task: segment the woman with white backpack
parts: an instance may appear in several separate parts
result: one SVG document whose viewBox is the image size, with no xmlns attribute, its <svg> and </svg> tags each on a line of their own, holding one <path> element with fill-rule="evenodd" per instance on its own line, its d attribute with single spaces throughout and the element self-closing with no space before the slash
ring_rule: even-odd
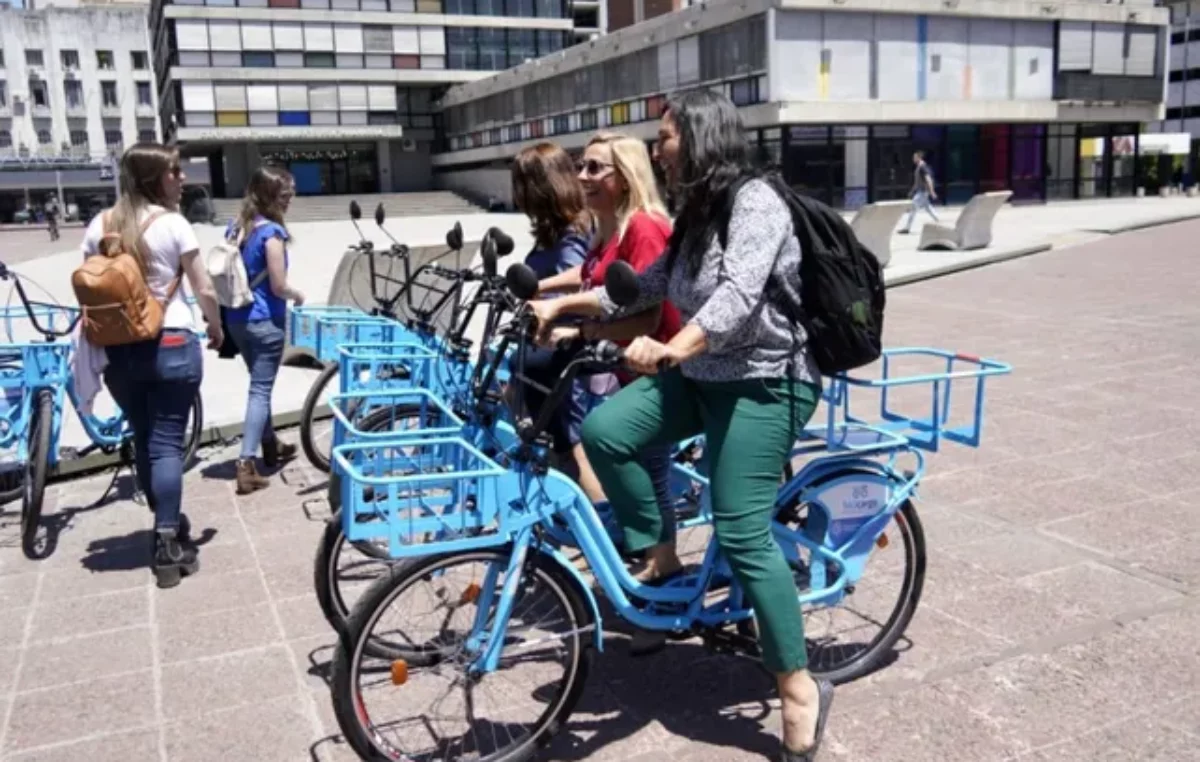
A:
<svg viewBox="0 0 1200 762">
<path fill-rule="evenodd" d="M 241 278 L 216 278 L 229 334 L 238 347 L 251 375 L 241 449 L 236 472 L 238 494 L 248 494 L 267 487 L 270 482 L 256 469 L 255 458 L 261 444 L 264 464 L 269 468 L 275 469 L 295 456 L 297 446 L 279 442 L 271 423 L 271 397 L 285 346 L 285 324 L 288 300 L 300 305 L 304 303 L 303 293 L 288 284 L 288 257 L 286 245 L 291 238 L 283 220 L 295 191 L 293 176 L 284 168 L 263 165 L 250 178 L 240 214 L 227 231 L 227 239 L 235 242 L 240 253 L 245 279 L 239 293 L 233 295 L 234 306 L 230 306 L 231 296 L 227 283 Z"/>
</svg>

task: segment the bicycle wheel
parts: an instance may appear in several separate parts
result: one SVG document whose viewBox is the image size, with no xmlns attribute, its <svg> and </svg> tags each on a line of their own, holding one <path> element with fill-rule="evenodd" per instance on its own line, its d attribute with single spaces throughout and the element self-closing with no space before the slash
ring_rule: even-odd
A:
<svg viewBox="0 0 1200 762">
<path fill-rule="evenodd" d="M 497 599 L 512 548 L 421 558 L 409 564 L 394 567 L 365 591 L 348 623 L 348 636 L 338 641 L 332 667 L 332 698 L 338 723 L 349 744 L 363 759 L 470 760 L 474 762 L 520 762 L 533 756 L 565 723 L 583 691 L 592 653 L 591 618 L 577 581 L 548 557 L 533 552 L 523 569 L 524 577 L 514 604 L 497 671 L 481 675 L 466 673 L 475 654 L 466 643 L 476 621 L 490 622 L 494 612 L 479 612 L 480 583 L 489 578 L 495 582 Z M 402 658 L 379 659 L 368 654 L 367 643 L 382 639 L 403 641 L 394 650 L 406 653 Z M 532 721 L 517 723 L 518 701 L 528 696 Z M 423 613 L 429 613 L 433 630 L 422 636 L 415 621 Z M 391 610 L 399 598 L 420 588 L 413 605 Z M 516 674 L 529 669 L 536 673 L 523 679 Z M 559 677 L 546 677 L 545 672 L 562 670 Z M 491 692 L 502 682 L 507 683 L 502 692 Z M 490 576 L 487 569 L 499 565 L 499 570 Z"/>
<path fill-rule="evenodd" d="M 39 556 L 36 545 L 37 535 L 40 526 L 46 482 L 48 476 L 53 416 L 53 393 L 46 388 L 36 391 L 30 423 L 29 449 L 24 481 L 24 491 L 22 499 L 21 530 L 22 549 L 27 558 L 37 560 Z"/>
<path fill-rule="evenodd" d="M 191 465 L 198 449 L 203 435 L 204 413 L 202 394 L 197 390 L 192 403 L 190 418 L 190 428 L 186 434 L 183 458 L 183 466 L 186 471 Z"/>
<path fill-rule="evenodd" d="M 336 363 L 325 368 L 317 377 L 307 395 L 301 411 L 300 424 L 300 444 L 307 458 L 316 469 L 326 473 L 330 472 L 332 433 L 332 425 L 324 422 L 319 423 L 315 420 L 316 408 L 320 405 L 330 383 L 338 377 L 339 367 Z"/>
<path fill-rule="evenodd" d="M 314 560 L 314 586 L 319 604 L 326 619 L 338 634 L 344 634 L 346 621 L 359 591 L 367 582 L 372 581 L 392 563 L 386 548 L 370 543 L 349 543 L 342 530 L 340 505 L 327 524 Z M 363 432 L 379 432 L 399 426 L 406 428 L 420 427 L 421 410 L 419 406 L 408 405 L 380 409 L 369 413 L 359 425 Z M 336 482 L 340 480 L 337 474 L 331 473 L 331 501 L 339 494 Z M 436 411 L 427 410 L 427 423 L 432 424 L 436 418 Z"/>
<path fill-rule="evenodd" d="M 892 523 L 880 534 L 889 541 L 879 541 L 867 565 L 867 569 L 857 583 L 847 588 L 847 595 L 839 605 L 831 607 L 806 607 L 804 613 L 810 672 L 815 676 L 838 684 L 851 681 L 869 673 L 878 666 L 903 634 L 916 611 L 923 587 L 926 565 L 926 545 L 922 526 L 913 503 L 907 499 L 894 514 Z M 795 529 L 805 527 L 811 506 L 802 505 L 782 510 L 777 518 Z M 900 571 L 894 592 L 877 592 L 867 583 L 892 571 Z M 829 474 L 813 483 L 813 488 L 848 475 L 878 476 L 873 472 L 857 469 L 849 469 Z M 798 563 L 795 567 L 798 588 L 808 590 L 808 565 Z M 899 549 L 895 548 L 894 536 L 900 537 Z M 836 634 L 843 625 L 846 634 Z M 869 634 L 873 627 L 879 627 L 874 635 Z"/>
</svg>

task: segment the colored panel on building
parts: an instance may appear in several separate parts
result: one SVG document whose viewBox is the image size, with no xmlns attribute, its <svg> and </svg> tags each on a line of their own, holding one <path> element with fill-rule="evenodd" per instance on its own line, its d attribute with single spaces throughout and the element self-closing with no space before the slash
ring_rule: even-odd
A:
<svg viewBox="0 0 1200 762">
<path fill-rule="evenodd" d="M 917 100 L 925 100 L 928 89 L 927 79 L 928 55 L 928 16 L 918 16 L 917 23 L 918 63 L 917 68 Z"/>
<path fill-rule="evenodd" d="M 285 126 L 307 126 L 311 124 L 310 115 L 307 111 L 281 111 L 279 114 L 279 124 Z"/>
</svg>

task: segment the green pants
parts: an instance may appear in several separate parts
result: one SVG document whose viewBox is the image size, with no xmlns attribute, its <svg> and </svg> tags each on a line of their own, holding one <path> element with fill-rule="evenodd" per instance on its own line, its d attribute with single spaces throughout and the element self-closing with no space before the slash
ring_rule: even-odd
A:
<svg viewBox="0 0 1200 762">
<path fill-rule="evenodd" d="M 639 378 L 586 418 L 582 430 L 582 441 L 590 461 L 624 529 L 628 550 L 639 550 L 660 542 L 662 518 L 651 479 L 637 456 L 644 447 L 675 442 L 703 432 L 705 436 L 715 534 L 720 547 L 756 613 L 765 667 L 778 674 L 806 667 L 807 657 L 798 595 L 793 576 L 769 529 L 783 468 L 797 434 L 814 412 L 820 393 L 816 385 L 782 379 L 754 379 L 725 383 L 692 381 L 675 368 L 661 375 Z"/>
</svg>

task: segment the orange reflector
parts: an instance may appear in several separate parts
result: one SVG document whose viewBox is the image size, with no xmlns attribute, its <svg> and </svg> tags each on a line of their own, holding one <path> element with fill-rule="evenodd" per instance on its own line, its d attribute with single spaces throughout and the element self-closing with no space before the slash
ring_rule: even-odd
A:
<svg viewBox="0 0 1200 762">
<path fill-rule="evenodd" d="M 885 532 L 879 536 L 876 541 L 877 548 L 883 549 L 887 547 L 889 543 L 888 537 Z"/>
<path fill-rule="evenodd" d="M 405 660 L 399 659 L 392 662 L 391 667 L 391 680 L 393 685 L 400 686 L 404 685 L 407 681 L 408 677 L 408 666 Z"/>
<path fill-rule="evenodd" d="M 464 590 L 460 598 L 460 604 L 475 603 L 477 600 L 481 591 L 480 586 L 476 583 L 470 583 Z"/>
</svg>

